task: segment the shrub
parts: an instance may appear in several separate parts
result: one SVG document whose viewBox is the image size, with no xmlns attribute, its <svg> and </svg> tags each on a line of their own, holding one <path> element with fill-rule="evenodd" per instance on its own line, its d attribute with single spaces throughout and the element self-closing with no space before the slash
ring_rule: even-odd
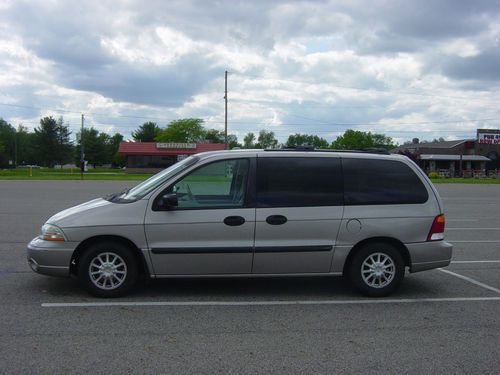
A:
<svg viewBox="0 0 500 375">
<path fill-rule="evenodd" d="M 438 173 L 436 172 L 429 172 L 428 177 L 432 179 L 435 179 L 439 177 Z"/>
</svg>

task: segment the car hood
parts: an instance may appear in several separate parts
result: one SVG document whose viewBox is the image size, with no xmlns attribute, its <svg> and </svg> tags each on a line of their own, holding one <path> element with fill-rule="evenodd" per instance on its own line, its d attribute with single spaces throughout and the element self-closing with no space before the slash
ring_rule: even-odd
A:
<svg viewBox="0 0 500 375">
<path fill-rule="evenodd" d="M 53 224 L 62 228 L 109 225 L 132 225 L 143 224 L 144 218 L 144 213 L 147 206 L 147 200 L 141 200 L 134 202 L 123 204 L 110 202 L 102 198 L 98 198 L 81 204 L 64 210 L 54 215 L 47 220 L 47 223 Z"/>
</svg>

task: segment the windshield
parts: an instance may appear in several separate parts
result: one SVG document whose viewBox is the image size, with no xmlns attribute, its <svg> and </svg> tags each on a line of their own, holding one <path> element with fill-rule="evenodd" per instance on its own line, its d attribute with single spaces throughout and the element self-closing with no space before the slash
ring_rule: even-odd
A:
<svg viewBox="0 0 500 375">
<path fill-rule="evenodd" d="M 146 195 L 161 185 L 166 181 L 178 173 L 192 165 L 198 161 L 199 157 L 195 156 L 191 156 L 173 165 L 158 173 L 136 186 L 123 192 L 108 198 L 111 201 L 119 201 L 123 202 L 130 201 L 135 201 L 141 199 Z"/>
</svg>

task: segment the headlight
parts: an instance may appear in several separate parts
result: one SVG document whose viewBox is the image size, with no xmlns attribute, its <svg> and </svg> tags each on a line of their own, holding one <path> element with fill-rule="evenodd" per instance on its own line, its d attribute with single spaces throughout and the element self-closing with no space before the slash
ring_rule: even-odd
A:
<svg viewBox="0 0 500 375">
<path fill-rule="evenodd" d="M 44 224 L 41 229 L 41 232 L 39 238 L 48 241 L 66 241 L 63 231 L 58 227 L 54 225 L 50 224 Z"/>
</svg>

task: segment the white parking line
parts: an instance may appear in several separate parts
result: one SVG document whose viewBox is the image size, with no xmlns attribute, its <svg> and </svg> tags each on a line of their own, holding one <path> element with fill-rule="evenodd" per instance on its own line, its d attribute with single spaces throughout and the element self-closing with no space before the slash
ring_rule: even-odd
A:
<svg viewBox="0 0 500 375">
<path fill-rule="evenodd" d="M 452 264 L 461 264 L 478 263 L 500 263 L 500 260 L 476 260 L 474 261 L 451 261 Z"/>
<path fill-rule="evenodd" d="M 183 307 L 212 306 L 268 306 L 291 305 L 347 305 L 370 304 L 390 304 L 413 303 L 438 302 L 462 302 L 485 301 L 500 301 L 500 297 L 460 297 L 456 298 L 426 298 L 404 299 L 372 299 L 350 300 L 289 300 L 267 301 L 189 301 L 167 302 L 142 301 L 140 302 L 92 302 L 70 303 L 42 303 L 41 306 L 48 308 L 71 308 L 100 307 L 149 306 Z"/>
<path fill-rule="evenodd" d="M 446 228 L 445 230 L 449 231 L 450 230 L 499 230 L 500 232 L 500 228 L 483 228 L 479 227 L 473 228 L 473 227 L 471 228 Z"/>
<path fill-rule="evenodd" d="M 500 243 L 500 240 L 458 240 L 446 239 L 452 243 Z"/>
<path fill-rule="evenodd" d="M 487 285 L 469 277 L 461 275 L 451 271 L 440 268 L 437 269 L 440 271 L 446 273 L 461 279 L 469 282 L 473 284 L 481 287 L 495 292 L 500 294 L 500 289 Z"/>
<path fill-rule="evenodd" d="M 473 203 L 477 202 L 480 204 L 484 203 L 482 202 L 486 202 L 489 204 L 500 204 L 500 201 L 496 200 L 492 200 L 489 198 L 481 198 L 475 197 L 471 198 L 461 197 L 452 197 L 446 198 L 448 197 L 442 197 L 441 196 L 442 200 L 456 201 L 456 200 L 460 201 L 461 204 L 466 203 Z"/>
</svg>

